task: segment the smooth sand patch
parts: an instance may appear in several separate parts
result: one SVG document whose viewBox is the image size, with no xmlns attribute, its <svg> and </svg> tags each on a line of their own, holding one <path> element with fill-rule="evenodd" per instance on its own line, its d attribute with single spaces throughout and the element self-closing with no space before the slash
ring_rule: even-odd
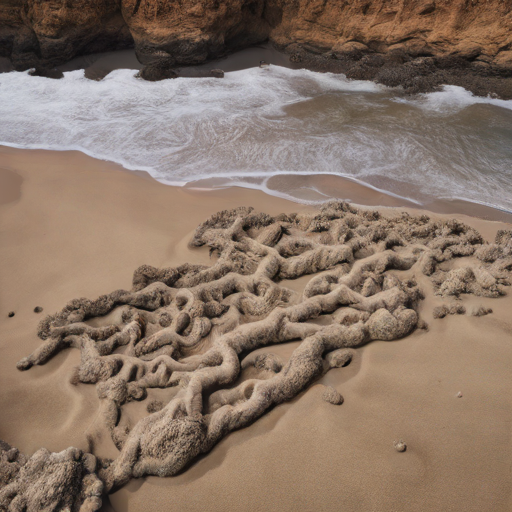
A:
<svg viewBox="0 0 512 512">
<path fill-rule="evenodd" d="M 484 317 L 452 316 L 437 320 L 429 317 L 436 300 L 428 296 L 421 308 L 431 328 L 395 342 L 374 342 L 357 351 L 351 366 L 335 369 L 293 401 L 279 406 L 247 428 L 231 434 L 180 476 L 166 479 L 151 478 L 135 481 L 110 497 L 115 511 L 169 510 L 171 506 L 184 511 L 362 510 L 366 511 L 425 510 L 505 511 L 511 509 L 511 399 L 512 327 L 510 295 L 501 299 L 468 298 L 463 301 L 491 307 L 495 313 Z M 165 186 L 75 152 L 26 151 L 0 148 L 0 167 L 16 172 L 23 180 L 20 199 L 0 205 L 0 437 L 28 454 L 43 446 L 56 452 L 71 445 L 87 449 L 86 433 L 102 424 L 96 421 L 98 400 L 93 386 L 68 384 L 79 351 L 66 350 L 45 365 L 20 374 L 15 362 L 40 345 L 35 329 L 41 316 L 33 312 L 34 306 L 43 306 L 44 314 L 59 310 L 72 297 L 94 297 L 118 288 L 130 288 L 132 271 L 144 262 L 161 268 L 185 262 L 209 264 L 208 251 L 188 249 L 188 241 L 195 227 L 215 211 L 247 204 L 272 214 L 304 210 L 308 208 L 246 189 L 195 191 Z M 511 226 L 457 215 L 492 241 L 497 230 Z M 324 385 L 334 386 L 346 399 L 340 407 L 322 401 Z M 106 433 L 97 449 L 100 456 L 115 456 L 116 450 Z M 284 359 L 295 348 L 292 343 L 277 349 Z M 403 438 L 408 450 L 399 454 L 392 444 Z"/>
<path fill-rule="evenodd" d="M 1 205 L 16 201 L 20 198 L 21 194 L 21 188 L 23 179 L 15 172 L 5 169 L 0 168 L 0 181 L 1 185 L 0 192 L 0 205 Z"/>
</svg>

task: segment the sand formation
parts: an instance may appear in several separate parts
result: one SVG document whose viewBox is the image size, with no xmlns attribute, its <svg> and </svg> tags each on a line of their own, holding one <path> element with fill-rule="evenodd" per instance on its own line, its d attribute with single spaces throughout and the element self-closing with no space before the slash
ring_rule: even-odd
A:
<svg viewBox="0 0 512 512">
<path fill-rule="evenodd" d="M 93 455 L 71 447 L 59 453 L 50 453 L 47 449 L 42 448 L 29 458 L 22 454 L 17 449 L 0 440 L 0 510 L 11 511 L 38 511 L 42 510 L 94 512 L 100 508 L 102 503 L 103 484 L 96 474 L 97 461 Z"/>
<path fill-rule="evenodd" d="M 499 231 L 494 244 L 486 243 L 476 230 L 456 220 L 433 221 L 428 217 L 393 212 L 386 216 L 375 211 L 355 208 L 344 202 L 329 202 L 315 212 L 272 216 L 243 207 L 215 214 L 197 228 L 190 244 L 195 247 L 207 246 L 214 261 L 212 266 L 191 265 L 162 269 L 144 265 L 135 271 L 132 291 L 118 290 L 94 300 L 76 299 L 67 304 L 62 311 L 41 321 L 38 334 L 45 341 L 36 351 L 18 362 L 20 371 L 45 362 L 68 346 L 81 350 L 81 364 L 72 378 L 77 382 L 96 384 L 102 416 L 120 453 L 115 460 L 99 460 L 72 447 L 58 454 L 41 449 L 29 459 L 7 445 L 0 446 L 0 510 L 43 510 L 98 510 L 103 492 L 112 492 L 132 479 L 148 475 L 171 476 L 185 469 L 199 454 L 207 452 L 229 432 L 249 425 L 272 407 L 293 398 L 325 372 L 349 364 L 354 349 L 373 340 L 395 340 L 427 325 L 419 316 L 423 294 L 432 290 L 445 302 L 447 314 L 458 311 L 461 293 L 494 298 L 504 294 L 512 269 L 512 231 Z M 123 421 L 123 406 L 130 401 L 146 399 L 148 389 L 176 387 L 177 392 L 168 403 L 148 400 L 147 415 L 130 429 Z M 271 345 L 301 340 L 287 362 L 272 354 Z M 286 281 L 312 274 L 301 295 L 286 287 Z M 119 320 L 103 327 L 92 326 L 90 320 L 112 313 Z M 324 400 L 340 405 L 344 399 L 335 388 L 326 388 Z M 269 346 L 268 352 L 253 351 Z"/>
</svg>

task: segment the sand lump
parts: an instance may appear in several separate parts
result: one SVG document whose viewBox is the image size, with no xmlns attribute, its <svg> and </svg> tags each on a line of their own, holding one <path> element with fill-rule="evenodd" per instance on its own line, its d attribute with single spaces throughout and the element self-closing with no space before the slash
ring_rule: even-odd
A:
<svg viewBox="0 0 512 512">
<path fill-rule="evenodd" d="M 64 510 L 86 512 L 92 512 L 98 510 L 102 503 L 103 484 L 96 474 L 97 459 L 91 454 L 83 452 L 75 448 L 69 448 L 59 453 L 51 453 L 42 447 L 29 458 L 22 454 L 6 443 L 0 441 L 0 510 L 18 511 L 51 511 Z"/>
<path fill-rule="evenodd" d="M 340 405 L 343 403 L 344 399 L 342 395 L 334 388 L 331 386 L 325 386 L 325 389 L 322 396 L 323 400 L 334 405 Z"/>
<path fill-rule="evenodd" d="M 90 456 L 73 449 L 55 455 L 43 450 L 2 471 L 0 508 L 10 500 L 25 500 L 31 510 L 55 510 L 64 503 L 74 511 L 80 501 L 87 510 L 95 510 L 101 483 L 103 492 L 112 492 L 132 479 L 149 475 L 170 476 L 184 470 L 200 453 L 206 453 L 229 432 L 247 426 L 275 406 L 297 396 L 325 372 L 348 365 L 356 348 L 374 340 L 391 341 L 406 336 L 426 323 L 420 317 L 420 305 L 426 291 L 459 300 L 462 293 L 496 297 L 504 293 L 512 270 L 511 233 L 499 232 L 494 245 L 486 243 L 476 230 L 456 220 L 440 220 L 394 212 L 385 215 L 341 202 L 330 202 L 313 212 L 272 216 L 243 207 L 214 214 L 196 229 L 190 246 L 208 248 L 215 262 L 210 266 L 184 264 L 178 267 L 159 269 L 145 265 L 135 270 L 132 291 L 118 290 L 94 300 L 76 299 L 39 323 L 38 334 L 44 343 L 16 365 L 20 371 L 46 362 L 62 349 L 73 347 L 81 351 L 81 361 L 74 378 L 76 382 L 96 384 L 103 419 L 120 454 L 95 470 Z M 123 405 L 148 398 L 148 389 L 176 387 L 176 393 L 167 403 L 148 400 L 147 415 L 132 427 L 123 420 Z M 270 352 L 270 346 L 291 341 L 301 341 L 287 361 Z M 307 275 L 312 276 L 301 294 L 287 288 L 282 282 Z M 97 328 L 88 321 L 115 311 L 119 322 Z M 344 400 L 334 388 L 327 390 L 324 398 L 334 404 Z M 68 474 L 76 475 L 71 484 L 54 482 Z M 44 468 L 35 475 L 30 468 Z"/>
</svg>

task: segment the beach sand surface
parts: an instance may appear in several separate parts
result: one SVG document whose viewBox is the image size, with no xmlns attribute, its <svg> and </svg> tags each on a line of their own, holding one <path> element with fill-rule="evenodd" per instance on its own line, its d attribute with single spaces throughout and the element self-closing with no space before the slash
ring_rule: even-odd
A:
<svg viewBox="0 0 512 512">
<path fill-rule="evenodd" d="M 154 477 L 132 481 L 112 496 L 102 509 L 120 512 L 167 511 L 378 511 L 510 511 L 512 507 L 512 314 L 512 295 L 497 299 L 464 296 L 463 304 L 490 306 L 494 313 L 480 318 L 462 315 L 433 320 L 432 308 L 442 302 L 422 283 L 426 296 L 419 313 L 429 323 L 429 331 L 420 330 L 397 342 L 374 342 L 358 350 L 349 367 L 332 370 L 292 401 L 276 407 L 249 427 L 230 434 L 179 476 L 162 479 Z M 186 262 L 209 264 L 208 249 L 190 249 L 187 244 L 196 226 L 218 210 L 244 205 L 272 214 L 312 208 L 246 189 L 230 188 L 208 191 L 162 185 L 144 174 L 128 172 L 113 164 L 96 160 L 77 152 L 29 151 L 0 147 L 0 438 L 30 455 L 41 446 L 56 452 L 71 446 L 88 449 L 87 434 L 101 435 L 94 452 L 101 457 L 115 457 L 116 450 L 98 415 L 99 400 L 93 385 L 70 385 L 73 368 L 79 361 L 78 350 L 64 350 L 46 364 L 22 373 L 16 370 L 16 362 L 40 345 L 35 329 L 42 316 L 60 310 L 69 300 L 79 297 L 93 298 L 119 288 L 130 289 L 132 273 L 142 263 L 164 268 Z M 498 229 L 512 229 L 511 224 L 452 214 L 477 228 L 487 240 L 492 241 Z M 322 383 L 334 386 L 346 399 L 340 407 L 322 401 Z M 298 344 L 291 343 L 271 350 L 286 359 Z M 392 443 L 401 439 L 407 444 L 407 451 L 398 454 Z M 366 189 L 367 204 L 374 202 L 376 192 Z M 306 281 L 290 284 L 299 291 Z M 140 411 L 135 404 L 132 413 L 135 421 Z M 39 315 L 33 311 L 36 306 L 45 308 Z"/>
</svg>

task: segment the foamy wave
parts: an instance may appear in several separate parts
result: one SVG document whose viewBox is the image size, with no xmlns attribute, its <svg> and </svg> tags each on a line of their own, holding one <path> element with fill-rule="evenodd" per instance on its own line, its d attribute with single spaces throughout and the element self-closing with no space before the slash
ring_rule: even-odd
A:
<svg viewBox="0 0 512 512">
<path fill-rule="evenodd" d="M 439 112 L 444 112 L 450 114 L 456 111 L 478 104 L 493 105 L 505 109 L 512 110 L 512 101 L 488 97 L 481 97 L 475 96 L 470 92 L 459 86 L 445 85 L 441 91 L 432 93 L 419 95 L 419 99 L 412 100 L 410 104 L 415 104 L 427 110 Z"/>
<path fill-rule="evenodd" d="M 459 87 L 449 86 L 440 92 L 405 99 L 400 92 L 369 82 L 347 80 L 343 75 L 324 74 L 272 66 L 268 69 L 254 68 L 225 74 L 225 79 L 206 78 L 198 79 L 182 78 L 153 83 L 136 79 L 134 70 L 116 70 L 99 82 L 87 80 L 82 71 L 68 72 L 62 80 L 53 80 L 16 72 L 0 75 L 0 140 L 2 144 L 20 147 L 81 151 L 95 157 L 116 162 L 129 169 L 145 170 L 162 182 L 180 184 L 207 178 L 231 179 L 241 185 L 265 189 L 265 179 L 276 174 L 334 174 L 351 178 L 380 190 L 420 202 L 433 198 L 461 198 L 512 210 L 512 102 L 474 96 Z"/>
</svg>

